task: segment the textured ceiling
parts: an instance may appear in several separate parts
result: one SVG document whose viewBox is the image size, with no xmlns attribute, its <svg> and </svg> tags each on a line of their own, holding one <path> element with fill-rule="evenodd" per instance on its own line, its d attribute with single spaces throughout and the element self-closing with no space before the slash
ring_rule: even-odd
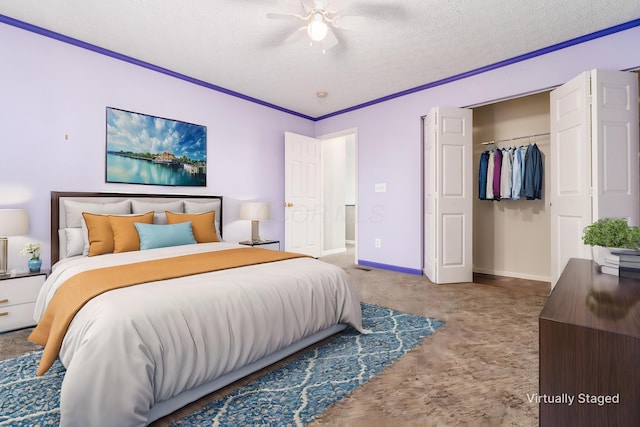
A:
<svg viewBox="0 0 640 427">
<path fill-rule="evenodd" d="M 640 18 L 640 0 L 369 0 L 335 1 L 346 14 L 366 16 L 368 24 L 354 31 L 340 30 L 336 35 L 340 43 L 323 54 L 321 48 L 309 45 L 308 40 L 284 41 L 300 25 L 296 21 L 267 19 L 266 13 L 303 13 L 299 0 L 1 0 L 0 14 L 110 50 L 306 116 L 319 117 L 521 55 L 562 42 Z M 315 94 L 325 90 L 329 96 L 320 100 Z"/>
</svg>

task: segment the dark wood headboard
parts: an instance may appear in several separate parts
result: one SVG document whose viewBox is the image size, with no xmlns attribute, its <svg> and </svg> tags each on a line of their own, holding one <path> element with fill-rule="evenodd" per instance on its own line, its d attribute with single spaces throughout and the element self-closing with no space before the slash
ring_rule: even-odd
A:
<svg viewBox="0 0 640 427">
<path fill-rule="evenodd" d="M 75 198 L 88 199 L 89 202 L 91 198 L 102 199 L 108 198 L 121 199 L 139 199 L 143 200 L 156 199 L 163 199 L 202 200 L 220 200 L 220 210 L 216 213 L 216 217 L 219 221 L 220 227 L 220 238 L 222 238 L 223 220 L 223 196 L 195 195 L 173 194 L 146 194 L 124 193 L 81 192 L 63 192 L 51 191 L 51 266 L 60 259 L 60 243 L 59 239 L 60 211 L 60 202 L 66 198 Z"/>
</svg>

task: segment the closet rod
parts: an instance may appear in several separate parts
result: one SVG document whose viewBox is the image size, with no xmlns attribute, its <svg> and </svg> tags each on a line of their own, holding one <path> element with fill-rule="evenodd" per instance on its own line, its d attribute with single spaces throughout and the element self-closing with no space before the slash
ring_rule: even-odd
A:
<svg viewBox="0 0 640 427">
<path fill-rule="evenodd" d="M 488 145 L 511 141 L 536 137 L 550 135 L 550 132 L 545 132 L 547 133 L 536 134 L 506 139 L 487 141 L 482 142 L 481 145 Z"/>
</svg>

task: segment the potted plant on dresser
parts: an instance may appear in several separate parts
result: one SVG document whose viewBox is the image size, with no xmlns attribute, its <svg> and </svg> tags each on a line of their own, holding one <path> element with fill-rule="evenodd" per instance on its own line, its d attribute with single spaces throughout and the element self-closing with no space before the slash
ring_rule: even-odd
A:
<svg viewBox="0 0 640 427">
<path fill-rule="evenodd" d="M 626 219 L 616 218 L 603 218 L 584 228 L 583 241 L 586 245 L 592 246 L 593 252 L 593 259 L 599 266 L 603 273 L 619 275 L 619 256 L 611 252 L 617 253 L 624 250 L 638 251 L 640 242 L 640 227 L 636 226 L 629 226 Z"/>
</svg>

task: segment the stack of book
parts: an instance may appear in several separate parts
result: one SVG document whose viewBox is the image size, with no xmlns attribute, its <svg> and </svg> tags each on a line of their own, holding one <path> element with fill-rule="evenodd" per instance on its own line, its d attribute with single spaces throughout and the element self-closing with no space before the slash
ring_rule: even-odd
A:
<svg viewBox="0 0 640 427">
<path fill-rule="evenodd" d="M 619 260 L 618 265 L 619 276 L 637 279 L 640 279 L 640 251 L 632 250 L 620 250 L 618 251 L 613 251 L 612 254 L 618 256 Z"/>
<path fill-rule="evenodd" d="M 603 273 L 618 276 L 619 274 L 619 258 L 621 258 L 617 255 L 618 251 L 614 252 L 608 252 L 604 257 L 604 259 L 600 259 L 601 264 L 600 265 L 600 271 Z"/>
</svg>

